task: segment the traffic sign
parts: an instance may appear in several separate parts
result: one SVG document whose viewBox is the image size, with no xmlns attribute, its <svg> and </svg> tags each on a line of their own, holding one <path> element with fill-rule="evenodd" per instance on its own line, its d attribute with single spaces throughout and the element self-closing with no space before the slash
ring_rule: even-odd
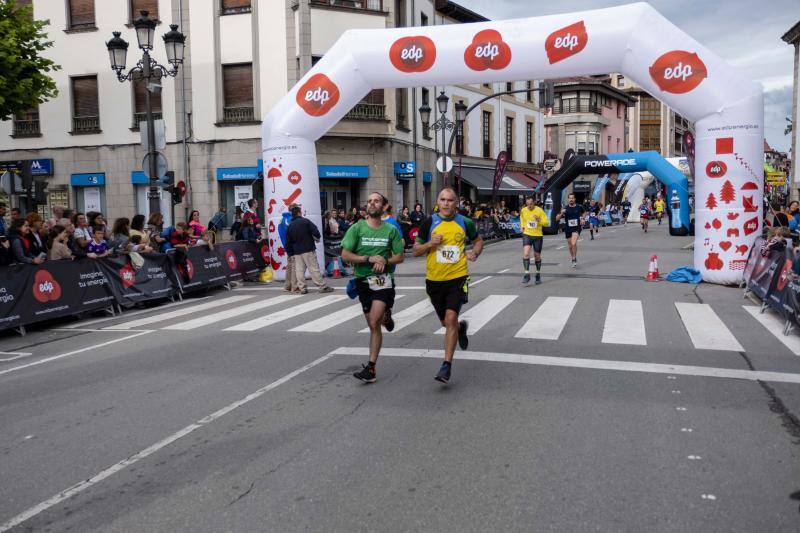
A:
<svg viewBox="0 0 800 533">
<path fill-rule="evenodd" d="M 168 162 L 165 156 L 159 152 L 154 152 L 156 160 L 156 177 L 150 175 L 150 159 L 152 154 L 146 154 L 142 162 L 142 169 L 146 177 L 150 179 L 157 178 L 164 176 L 168 170 Z"/>
<path fill-rule="evenodd" d="M 154 142 L 156 150 L 160 150 L 165 149 L 166 145 L 165 130 L 165 121 L 162 119 L 154 120 L 154 136 L 155 140 Z M 141 145 L 145 150 L 149 150 L 149 143 L 147 123 L 146 121 L 139 121 L 140 141 Z"/>
<path fill-rule="evenodd" d="M 436 167 L 440 172 L 450 172 L 453 168 L 453 161 L 450 157 L 442 156 L 437 160 Z"/>
</svg>

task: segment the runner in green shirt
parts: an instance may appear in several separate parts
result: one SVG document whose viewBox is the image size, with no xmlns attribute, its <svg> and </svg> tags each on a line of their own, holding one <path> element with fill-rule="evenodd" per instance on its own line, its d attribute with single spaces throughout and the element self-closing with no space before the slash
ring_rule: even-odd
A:
<svg viewBox="0 0 800 533">
<path fill-rule="evenodd" d="M 372 383 L 377 379 L 375 366 L 382 343 L 382 324 L 389 331 L 394 330 L 394 323 L 391 317 L 391 311 L 395 298 L 394 271 L 395 265 L 403 262 L 404 241 L 397 228 L 381 219 L 389 200 L 379 193 L 370 193 L 367 203 L 367 219 L 358 222 L 348 229 L 342 241 L 342 260 L 354 264 L 355 285 L 370 332 L 370 351 L 368 364 L 363 366 L 361 371 L 354 373 L 354 377 L 366 383 Z"/>
</svg>

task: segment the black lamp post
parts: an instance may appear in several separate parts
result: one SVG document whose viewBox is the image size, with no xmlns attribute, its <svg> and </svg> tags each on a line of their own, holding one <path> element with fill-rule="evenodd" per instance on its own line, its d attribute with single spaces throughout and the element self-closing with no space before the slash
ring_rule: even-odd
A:
<svg viewBox="0 0 800 533">
<path fill-rule="evenodd" d="M 156 156 L 154 122 L 151 103 L 151 93 L 158 93 L 161 89 L 160 81 L 165 76 L 175 77 L 184 58 L 185 35 L 178 31 L 178 25 L 170 25 L 170 31 L 163 35 L 168 62 L 173 67 L 169 69 L 152 60 L 149 52 L 153 49 L 156 22 L 148 17 L 148 11 L 142 10 L 137 20 L 133 23 L 136 33 L 139 47 L 142 51 L 142 57 L 132 69 L 125 73 L 127 51 L 129 44 L 120 37 L 121 33 L 117 31 L 113 32 L 113 38 L 106 43 L 112 68 L 116 72 L 119 82 L 140 81 L 146 84 L 145 97 L 149 163 L 150 187 L 148 194 L 151 215 L 160 212 Z"/>
<path fill-rule="evenodd" d="M 451 138 L 458 133 L 461 128 L 466 117 L 466 106 L 461 101 L 455 105 L 456 117 L 456 122 L 450 121 L 446 115 L 448 108 L 449 98 L 442 90 L 436 99 L 437 109 L 440 116 L 435 122 L 430 124 L 431 113 L 431 108 L 425 103 L 418 109 L 422 123 L 429 123 L 431 128 L 435 131 L 441 131 L 442 139 L 442 168 L 446 168 L 445 164 L 449 151 L 446 147 L 446 131 L 452 131 Z M 442 171 L 443 184 L 447 185 L 448 172 Z"/>
</svg>

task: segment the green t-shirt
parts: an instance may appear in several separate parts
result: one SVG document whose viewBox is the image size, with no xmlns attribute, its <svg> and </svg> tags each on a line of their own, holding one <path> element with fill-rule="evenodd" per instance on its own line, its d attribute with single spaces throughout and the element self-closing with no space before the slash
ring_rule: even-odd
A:
<svg viewBox="0 0 800 533">
<path fill-rule="evenodd" d="M 361 220 L 347 230 L 341 244 L 342 248 L 361 256 L 368 256 L 379 255 L 389 259 L 392 255 L 404 252 L 404 244 L 403 239 L 396 227 L 384 221 L 378 229 L 372 229 L 365 220 Z M 355 277 L 360 278 L 365 278 L 374 274 L 371 263 L 355 264 Z M 386 265 L 385 273 L 390 274 L 394 273 L 394 265 Z"/>
</svg>

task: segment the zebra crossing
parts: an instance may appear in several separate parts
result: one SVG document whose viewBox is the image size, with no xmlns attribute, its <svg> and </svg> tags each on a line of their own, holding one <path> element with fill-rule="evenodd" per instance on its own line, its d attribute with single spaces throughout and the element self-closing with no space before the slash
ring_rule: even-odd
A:
<svg viewBox="0 0 800 533">
<path fill-rule="evenodd" d="M 299 334 L 313 334 L 327 332 L 367 333 L 360 304 L 354 303 L 342 294 L 305 296 L 285 294 L 266 298 L 259 295 L 238 295 L 192 304 L 107 326 L 105 330 L 130 330 L 146 328 L 178 332 L 205 328 L 232 333 L 252 332 L 272 327 Z M 557 341 L 564 339 L 566 327 L 569 323 L 585 325 L 575 320 L 576 309 L 589 306 L 592 312 L 605 318 L 597 332 L 599 344 L 647 346 L 650 334 L 665 326 L 660 323 L 646 323 L 645 316 L 647 305 L 640 300 L 616 299 L 593 301 L 591 297 L 549 296 L 529 306 L 514 294 L 491 294 L 477 299 L 464 308 L 461 317 L 469 321 L 469 334 L 483 331 L 489 335 L 501 325 L 506 328 L 503 334 L 518 339 Z M 740 352 L 746 351 L 734 332 L 709 304 L 674 302 L 674 336 L 684 336 L 694 349 Z M 428 299 L 420 294 L 397 294 L 394 314 L 395 328 L 391 336 L 413 327 L 415 331 L 439 335 L 444 333 Z M 753 320 L 753 327 L 772 335 L 792 354 L 800 356 L 800 338 L 797 334 L 783 335 L 783 322 L 768 313 L 761 314 L 758 307 L 746 304 L 741 315 L 744 320 Z M 740 336 L 750 335 L 755 330 L 737 325 L 736 330 Z"/>
</svg>

